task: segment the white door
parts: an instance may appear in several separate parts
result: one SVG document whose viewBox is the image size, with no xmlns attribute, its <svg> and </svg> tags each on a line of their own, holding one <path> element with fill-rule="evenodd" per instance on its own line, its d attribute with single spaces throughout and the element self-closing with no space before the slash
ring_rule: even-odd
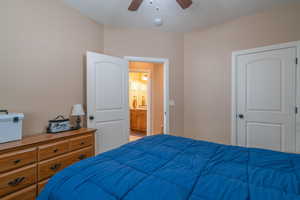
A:
<svg viewBox="0 0 300 200">
<path fill-rule="evenodd" d="M 269 149 L 288 152 L 295 152 L 295 136 L 296 132 L 295 128 L 296 118 L 295 110 L 296 102 L 296 67 L 295 60 L 297 51 L 295 47 L 254 53 L 238 56 L 237 59 L 237 122 L 237 141 L 238 145 L 250 147 L 255 147 Z"/>
<path fill-rule="evenodd" d="M 87 124 L 89 128 L 97 128 L 95 150 L 96 154 L 110 150 L 128 142 L 129 136 L 129 124 L 128 91 L 128 61 L 123 59 L 95 53 L 91 52 L 87 52 L 87 111 L 88 115 Z"/>
</svg>

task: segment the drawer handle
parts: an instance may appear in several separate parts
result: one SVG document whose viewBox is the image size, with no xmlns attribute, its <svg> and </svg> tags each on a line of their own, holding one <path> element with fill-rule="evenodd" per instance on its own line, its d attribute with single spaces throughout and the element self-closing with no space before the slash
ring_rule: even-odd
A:
<svg viewBox="0 0 300 200">
<path fill-rule="evenodd" d="M 21 182 L 25 180 L 25 177 L 19 177 L 15 179 L 14 180 L 9 182 L 8 185 L 11 186 L 16 186 L 20 184 Z"/>
<path fill-rule="evenodd" d="M 85 154 L 81 154 L 78 158 L 80 160 L 82 160 L 86 158 L 86 155 Z"/>
<path fill-rule="evenodd" d="M 58 170 L 61 166 L 61 164 L 55 164 L 49 168 L 54 171 Z"/>
<path fill-rule="evenodd" d="M 84 145 L 85 143 L 86 142 L 81 142 L 80 145 Z"/>
<path fill-rule="evenodd" d="M 14 164 L 17 164 L 21 162 L 21 161 L 22 160 L 18 159 L 14 161 Z"/>
<path fill-rule="evenodd" d="M 57 153 L 59 149 L 54 149 L 53 152 L 56 153 Z"/>
</svg>

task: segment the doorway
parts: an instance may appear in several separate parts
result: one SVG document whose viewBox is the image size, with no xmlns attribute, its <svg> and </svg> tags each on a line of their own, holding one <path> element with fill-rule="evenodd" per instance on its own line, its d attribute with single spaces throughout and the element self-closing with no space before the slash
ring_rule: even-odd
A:
<svg viewBox="0 0 300 200">
<path fill-rule="evenodd" d="M 87 52 L 86 57 L 87 64 L 86 79 L 87 123 L 87 127 L 97 129 L 95 136 L 95 155 L 107 151 L 128 143 L 129 139 L 129 126 L 130 122 L 129 115 L 129 82 L 129 62 L 142 62 L 159 63 L 163 65 L 163 92 L 163 130 L 163 134 L 169 134 L 169 60 L 160 58 L 151 58 L 129 57 L 122 58 L 91 52 Z"/>
<path fill-rule="evenodd" d="M 151 81 L 151 73 L 150 69 L 143 69 L 131 68 L 136 63 L 129 63 L 129 104 L 130 112 L 129 110 L 130 116 L 130 142 L 141 138 L 151 134 L 151 124 L 149 120 L 151 117 L 151 92 L 152 88 Z M 145 66 L 152 65 L 146 63 L 141 63 L 140 66 Z"/>
<path fill-rule="evenodd" d="M 129 140 L 134 141 L 142 138 L 146 136 L 154 135 L 159 134 L 164 134 L 168 133 L 169 126 L 168 117 L 168 110 L 165 106 L 169 103 L 165 101 L 169 91 L 166 87 L 166 76 L 165 72 L 167 72 L 166 68 L 167 60 L 159 60 L 155 62 L 150 62 L 154 60 L 147 58 L 125 57 L 129 62 L 129 82 L 128 86 L 129 96 L 129 101 L 130 131 L 130 135 Z"/>
</svg>

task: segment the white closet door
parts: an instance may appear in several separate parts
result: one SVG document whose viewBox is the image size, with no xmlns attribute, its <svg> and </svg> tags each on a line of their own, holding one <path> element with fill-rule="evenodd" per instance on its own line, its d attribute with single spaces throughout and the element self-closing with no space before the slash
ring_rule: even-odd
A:
<svg viewBox="0 0 300 200">
<path fill-rule="evenodd" d="M 255 147 L 275 150 L 289 152 L 295 152 L 295 136 L 296 132 L 295 128 L 296 118 L 295 110 L 296 102 L 296 67 L 295 60 L 297 51 L 295 47 L 248 54 L 238 56 L 237 61 L 237 109 L 238 113 L 237 132 L 237 141 L 238 145 L 249 147 Z"/>
<path fill-rule="evenodd" d="M 113 149 L 128 142 L 129 136 L 129 119 L 128 96 L 128 61 L 120 58 L 89 52 L 87 54 L 87 94 L 88 128 L 97 128 L 95 150 L 96 154 Z"/>
</svg>

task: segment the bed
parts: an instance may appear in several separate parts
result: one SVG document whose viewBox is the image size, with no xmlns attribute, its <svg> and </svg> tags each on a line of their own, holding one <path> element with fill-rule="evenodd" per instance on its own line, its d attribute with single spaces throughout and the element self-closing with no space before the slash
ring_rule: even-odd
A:
<svg viewBox="0 0 300 200">
<path fill-rule="evenodd" d="M 231 146 L 167 135 L 160 135 L 147 137 L 85 160 L 79 162 L 57 173 L 49 182 L 39 196 L 37 200 L 114 200 L 118 199 L 131 200 L 255 200 L 291 200 L 300 199 L 300 187 L 299 183 L 300 169 L 300 155 L 291 154 L 259 149 Z"/>
</svg>

